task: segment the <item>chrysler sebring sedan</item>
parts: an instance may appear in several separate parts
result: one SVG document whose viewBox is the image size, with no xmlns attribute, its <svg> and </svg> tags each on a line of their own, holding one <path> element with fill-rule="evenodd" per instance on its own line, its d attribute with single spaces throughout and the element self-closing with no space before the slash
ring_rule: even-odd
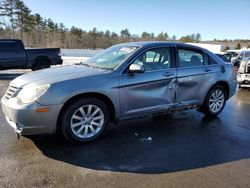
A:
<svg viewBox="0 0 250 188">
<path fill-rule="evenodd" d="M 202 48 L 184 44 L 161 42 L 136 42 L 116 45 L 105 50 L 88 60 L 77 65 L 52 68 L 29 73 L 21 76 L 13 80 L 1 101 L 3 111 L 9 124 L 13 127 L 18 135 L 31 135 L 47 133 L 51 134 L 61 131 L 65 137 L 71 141 L 86 142 L 95 139 L 100 136 L 105 128 L 110 123 L 132 118 L 175 112 L 188 109 L 196 109 L 208 116 L 216 116 L 221 113 L 228 99 L 236 93 L 236 76 L 231 63 L 226 63 L 214 54 Z"/>
</svg>

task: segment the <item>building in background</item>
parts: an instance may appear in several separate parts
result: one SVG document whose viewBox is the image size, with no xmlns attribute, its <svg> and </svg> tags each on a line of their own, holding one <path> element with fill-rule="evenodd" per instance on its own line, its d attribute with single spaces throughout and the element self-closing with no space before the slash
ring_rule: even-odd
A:
<svg viewBox="0 0 250 188">
<path fill-rule="evenodd" d="M 217 54 L 224 52 L 226 47 L 229 47 L 229 50 L 234 50 L 235 48 L 234 46 L 230 45 L 224 45 L 212 44 L 196 43 L 186 43 L 188 44 L 196 46 L 201 47 L 210 51 Z"/>
</svg>

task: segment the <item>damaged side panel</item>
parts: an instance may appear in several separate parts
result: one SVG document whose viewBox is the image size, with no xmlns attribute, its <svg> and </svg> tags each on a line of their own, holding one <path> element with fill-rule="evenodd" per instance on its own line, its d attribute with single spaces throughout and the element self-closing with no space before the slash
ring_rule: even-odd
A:
<svg viewBox="0 0 250 188">
<path fill-rule="evenodd" d="M 206 96 L 206 93 L 211 86 L 216 82 L 214 78 L 219 77 L 220 67 L 219 65 L 215 65 L 209 67 L 210 72 L 208 74 L 205 70 L 206 70 L 205 66 L 196 67 L 184 68 L 178 68 L 177 70 L 178 74 L 177 77 L 178 87 L 177 91 L 181 105 L 184 106 L 200 104 L 203 102 L 204 96 Z"/>
<path fill-rule="evenodd" d="M 137 115 L 149 112 L 155 111 L 166 110 L 171 106 L 175 104 L 175 89 L 176 73 L 176 69 L 172 67 L 172 69 L 156 71 L 148 72 L 142 73 L 144 74 L 123 75 L 120 80 L 120 92 L 121 112 L 121 116 L 124 117 L 133 115 Z M 170 75 L 172 76 L 165 76 Z"/>
</svg>

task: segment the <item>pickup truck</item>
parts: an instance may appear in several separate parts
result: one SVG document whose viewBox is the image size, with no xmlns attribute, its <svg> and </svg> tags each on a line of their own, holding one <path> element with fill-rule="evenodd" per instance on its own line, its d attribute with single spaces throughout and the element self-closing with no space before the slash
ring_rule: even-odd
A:
<svg viewBox="0 0 250 188">
<path fill-rule="evenodd" d="M 4 39 L 0 40 L 0 70 L 13 69 L 32 69 L 33 71 L 41 69 L 48 68 L 52 65 L 55 65 L 62 64 L 61 53 L 60 49 L 58 48 L 33 49 L 25 49 L 25 48 L 22 41 L 20 40 L 7 39 Z"/>
</svg>

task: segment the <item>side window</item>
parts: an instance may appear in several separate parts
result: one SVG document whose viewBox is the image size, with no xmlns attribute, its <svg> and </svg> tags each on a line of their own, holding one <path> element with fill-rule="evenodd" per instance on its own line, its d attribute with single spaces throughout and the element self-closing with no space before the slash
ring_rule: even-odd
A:
<svg viewBox="0 0 250 188">
<path fill-rule="evenodd" d="M 146 62 L 149 62 L 147 63 L 152 62 L 158 62 L 160 57 L 160 53 L 159 53 L 155 51 L 149 51 L 147 52 L 146 53 Z"/>
<path fill-rule="evenodd" d="M 14 41 L 1 41 L 0 44 L 0 50 L 3 51 L 11 51 L 12 49 L 12 51 L 20 49 L 18 47 L 18 43 Z"/>
<path fill-rule="evenodd" d="M 134 62 L 134 64 L 139 64 L 144 66 L 146 71 L 151 71 L 158 70 L 167 69 L 171 67 L 171 63 L 170 48 L 157 48 L 155 49 L 151 49 L 145 52 L 137 58 Z"/>
<path fill-rule="evenodd" d="M 202 52 L 199 52 L 191 50 L 182 49 L 178 49 L 179 65 L 181 67 L 185 67 L 202 66 L 204 64 L 208 64 L 206 63 L 205 63 L 205 59 Z"/>
<path fill-rule="evenodd" d="M 250 56 L 250 52 L 248 51 L 249 52 L 245 52 L 245 58 L 249 58 Z"/>
<path fill-rule="evenodd" d="M 243 58 L 243 52 L 241 52 L 238 57 L 239 60 L 242 60 Z"/>
<path fill-rule="evenodd" d="M 209 57 L 209 64 L 211 65 L 218 64 L 213 58 Z"/>
</svg>

